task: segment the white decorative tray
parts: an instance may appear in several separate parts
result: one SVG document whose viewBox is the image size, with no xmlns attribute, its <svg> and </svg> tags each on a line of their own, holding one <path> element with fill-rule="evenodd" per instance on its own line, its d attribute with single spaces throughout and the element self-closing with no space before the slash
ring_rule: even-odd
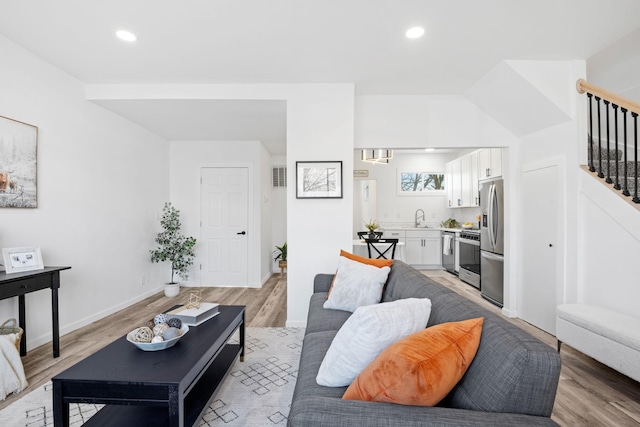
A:
<svg viewBox="0 0 640 427">
<path fill-rule="evenodd" d="M 183 324 L 180 329 L 183 332 L 180 336 L 164 341 L 156 343 L 144 343 L 136 342 L 131 339 L 131 335 L 139 328 L 137 328 L 127 334 L 127 341 L 128 341 L 140 349 L 144 351 L 157 351 L 166 349 L 171 347 L 175 345 L 189 330 L 189 326 Z"/>
</svg>

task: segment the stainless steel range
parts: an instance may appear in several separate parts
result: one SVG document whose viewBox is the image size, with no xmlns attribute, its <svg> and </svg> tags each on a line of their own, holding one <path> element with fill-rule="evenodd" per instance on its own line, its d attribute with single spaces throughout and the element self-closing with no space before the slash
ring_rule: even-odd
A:
<svg viewBox="0 0 640 427">
<path fill-rule="evenodd" d="M 465 282 L 479 289 L 480 289 L 480 230 L 464 230 L 460 232 L 459 245 L 459 262 L 460 266 L 459 273 L 459 278 Z"/>
</svg>

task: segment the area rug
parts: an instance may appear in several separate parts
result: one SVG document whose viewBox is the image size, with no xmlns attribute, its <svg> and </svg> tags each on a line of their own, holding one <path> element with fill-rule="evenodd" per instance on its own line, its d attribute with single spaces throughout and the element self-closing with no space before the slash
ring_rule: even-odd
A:
<svg viewBox="0 0 640 427">
<path fill-rule="evenodd" d="M 203 427 L 218 426 L 257 426 L 286 425 L 297 374 L 304 333 L 304 328 L 246 328 L 244 362 L 237 361 L 198 425 Z M 0 412 L 0 425 L 8 427 L 36 427 L 53 426 L 52 399 L 52 386 L 50 382 L 22 398 Z M 100 409 L 101 405 L 70 404 L 70 426 L 80 426 Z M 231 340 L 237 342 L 237 336 Z"/>
</svg>

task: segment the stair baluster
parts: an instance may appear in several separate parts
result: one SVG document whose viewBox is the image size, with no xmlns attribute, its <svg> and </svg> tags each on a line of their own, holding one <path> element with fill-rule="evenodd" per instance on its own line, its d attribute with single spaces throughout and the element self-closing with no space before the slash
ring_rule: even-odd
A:
<svg viewBox="0 0 640 427">
<path fill-rule="evenodd" d="M 595 172 L 594 153 L 593 129 L 593 122 L 592 101 L 593 95 L 590 93 L 586 93 L 589 101 L 588 105 L 589 111 L 589 169 L 591 172 Z"/>
<path fill-rule="evenodd" d="M 604 178 L 604 175 L 602 167 L 602 151 L 601 128 L 601 123 L 600 102 L 601 98 L 596 96 L 595 98 L 597 103 L 597 113 L 598 135 L 598 177 Z"/>
<path fill-rule="evenodd" d="M 619 178 L 619 165 L 620 161 L 618 153 L 619 148 L 618 133 L 618 105 L 612 104 L 614 111 L 614 118 L 615 140 L 615 180 L 614 189 L 619 190 L 621 189 Z"/>
<path fill-rule="evenodd" d="M 611 178 L 611 163 L 610 136 L 609 109 L 610 101 L 604 100 L 603 101 L 605 105 L 606 123 L 606 146 L 607 152 L 606 157 L 607 173 L 606 177 L 605 182 L 610 184 L 613 182 Z M 616 156 L 617 158 L 617 153 Z"/>
<path fill-rule="evenodd" d="M 638 113 L 632 112 L 632 116 L 634 121 L 634 169 L 635 187 L 634 196 L 632 200 L 635 203 L 640 203 L 640 198 L 638 198 L 638 134 L 637 121 Z"/>
<path fill-rule="evenodd" d="M 628 148 L 627 129 L 627 114 L 628 110 L 625 108 L 621 108 L 621 112 L 623 113 L 623 130 L 624 152 L 624 166 L 623 164 L 624 172 L 624 188 L 622 194 L 626 196 L 631 196 L 628 188 L 628 157 L 627 153 L 628 151 L 627 146 Z"/>
</svg>

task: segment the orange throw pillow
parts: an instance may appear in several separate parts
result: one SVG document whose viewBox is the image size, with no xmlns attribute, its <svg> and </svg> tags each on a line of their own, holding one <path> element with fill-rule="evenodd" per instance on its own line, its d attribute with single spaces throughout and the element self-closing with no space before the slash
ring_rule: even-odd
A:
<svg viewBox="0 0 640 427">
<path fill-rule="evenodd" d="M 362 263 L 375 266 L 381 268 L 386 266 L 391 267 L 393 260 L 381 259 L 375 259 L 367 258 L 352 254 L 341 249 L 340 255 L 351 260 Z M 335 275 L 333 279 L 326 297 L 328 299 L 333 287 L 335 280 Z M 336 275 L 339 273 L 336 271 Z"/>
<path fill-rule="evenodd" d="M 341 249 L 340 255 L 349 259 L 366 264 L 375 266 L 381 268 L 386 266 L 391 267 L 393 260 L 381 259 L 375 259 L 367 258 L 352 254 Z"/>
<path fill-rule="evenodd" d="M 345 400 L 375 401 L 417 406 L 434 406 L 448 394 L 463 376 L 476 354 L 480 340 L 483 322 L 483 318 L 476 318 L 467 320 L 436 325 L 411 335 L 386 348 L 373 362 L 366 367 L 348 388 L 343 396 Z"/>
</svg>

